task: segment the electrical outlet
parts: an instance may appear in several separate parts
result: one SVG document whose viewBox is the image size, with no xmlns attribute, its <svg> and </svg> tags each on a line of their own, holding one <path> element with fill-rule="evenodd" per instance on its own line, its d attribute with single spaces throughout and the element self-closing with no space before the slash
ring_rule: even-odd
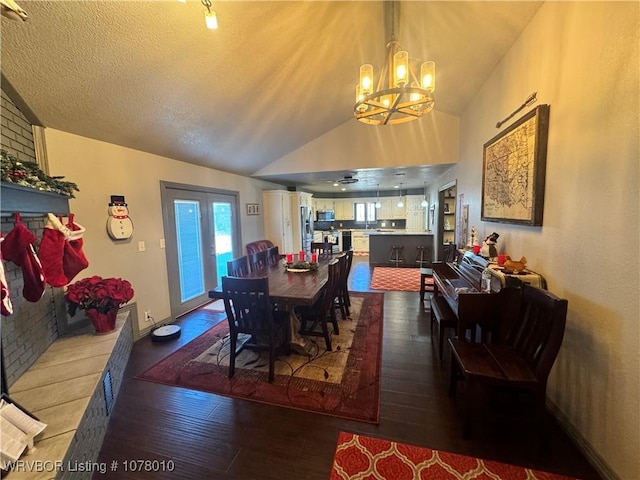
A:
<svg viewBox="0 0 640 480">
<path fill-rule="evenodd" d="M 152 321 L 151 314 L 150 310 L 146 310 L 145 313 L 145 321 L 148 322 Z"/>
<path fill-rule="evenodd" d="M 138 244 L 138 248 L 139 252 L 144 252 L 146 250 L 145 243 L 144 241 L 139 241 Z"/>
</svg>

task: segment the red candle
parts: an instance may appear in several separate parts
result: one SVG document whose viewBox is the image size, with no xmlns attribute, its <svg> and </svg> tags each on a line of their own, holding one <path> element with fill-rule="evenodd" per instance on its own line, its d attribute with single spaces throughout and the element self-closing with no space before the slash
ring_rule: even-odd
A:
<svg viewBox="0 0 640 480">
<path fill-rule="evenodd" d="M 298 257 L 300 262 L 304 262 L 305 260 L 305 252 L 301 250 L 299 253 L 299 257 Z"/>
<path fill-rule="evenodd" d="M 317 255 L 316 253 L 312 253 L 311 256 L 311 263 L 313 263 L 313 264 L 317 263 Z"/>
<path fill-rule="evenodd" d="M 291 253 L 287 253 L 286 256 L 286 262 L 289 263 L 293 263 L 293 254 Z"/>
</svg>

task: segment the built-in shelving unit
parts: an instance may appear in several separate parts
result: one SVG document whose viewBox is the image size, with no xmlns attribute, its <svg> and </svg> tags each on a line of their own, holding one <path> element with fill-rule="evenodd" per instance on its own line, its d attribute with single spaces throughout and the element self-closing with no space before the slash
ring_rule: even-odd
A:
<svg viewBox="0 0 640 480">
<path fill-rule="evenodd" d="M 455 181 L 440 188 L 438 195 L 438 242 L 440 246 L 438 250 L 438 259 L 443 261 L 443 245 L 455 243 L 456 213 L 456 205 L 457 189 Z"/>
</svg>

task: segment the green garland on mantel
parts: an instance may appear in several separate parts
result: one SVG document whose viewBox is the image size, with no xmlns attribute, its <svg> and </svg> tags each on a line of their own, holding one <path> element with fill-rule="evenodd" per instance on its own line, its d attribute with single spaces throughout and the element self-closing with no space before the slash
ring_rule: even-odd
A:
<svg viewBox="0 0 640 480">
<path fill-rule="evenodd" d="M 51 177 L 41 170 L 37 163 L 19 160 L 4 149 L 0 149 L 1 165 L 1 181 L 15 184 L 36 189 L 42 191 L 46 191 L 60 194 L 70 198 L 75 198 L 73 191 L 80 191 L 75 183 L 63 180 L 62 176 Z"/>
</svg>

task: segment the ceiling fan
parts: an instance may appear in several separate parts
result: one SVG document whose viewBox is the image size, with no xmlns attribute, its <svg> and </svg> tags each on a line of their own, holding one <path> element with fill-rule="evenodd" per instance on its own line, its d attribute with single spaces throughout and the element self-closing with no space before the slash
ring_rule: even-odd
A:
<svg viewBox="0 0 640 480">
<path fill-rule="evenodd" d="M 356 178 L 352 178 L 354 177 L 349 175 L 348 176 L 344 176 L 343 179 L 338 180 L 337 182 L 343 185 L 353 184 L 358 182 L 360 180 Z"/>
</svg>

